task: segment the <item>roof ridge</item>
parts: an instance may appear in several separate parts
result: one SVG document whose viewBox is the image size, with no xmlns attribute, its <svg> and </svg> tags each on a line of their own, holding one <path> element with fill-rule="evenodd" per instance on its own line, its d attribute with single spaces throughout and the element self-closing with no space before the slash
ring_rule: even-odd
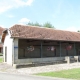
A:
<svg viewBox="0 0 80 80">
<path fill-rule="evenodd" d="M 20 24 L 16 24 L 11 27 L 11 28 L 18 25 L 19 26 L 23 26 L 30 27 L 41 28 L 46 29 L 59 31 L 63 31 L 75 33 L 80 33 L 78 32 L 73 31 L 63 30 L 51 28 L 49 28 L 37 26 L 26 25 Z"/>
<path fill-rule="evenodd" d="M 9 30 L 12 31 L 11 37 L 23 38 L 28 39 L 37 39 L 46 40 L 50 40 L 63 41 L 75 41 L 80 42 L 80 33 L 78 32 L 74 32 L 62 30 L 60 30 L 49 28 L 39 27 L 26 25 L 17 24 L 13 25 L 10 29 L 9 27 Z"/>
</svg>

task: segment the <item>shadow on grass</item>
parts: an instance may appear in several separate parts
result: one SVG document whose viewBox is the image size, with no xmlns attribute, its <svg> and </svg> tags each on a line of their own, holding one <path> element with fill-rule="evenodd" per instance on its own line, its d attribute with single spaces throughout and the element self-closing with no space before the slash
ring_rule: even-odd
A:
<svg viewBox="0 0 80 80">
<path fill-rule="evenodd" d="M 1 54 L 0 52 L 0 56 L 3 56 L 2 52 Z"/>
<path fill-rule="evenodd" d="M 3 61 L 3 58 L 0 58 L 0 63 L 4 62 Z"/>
</svg>

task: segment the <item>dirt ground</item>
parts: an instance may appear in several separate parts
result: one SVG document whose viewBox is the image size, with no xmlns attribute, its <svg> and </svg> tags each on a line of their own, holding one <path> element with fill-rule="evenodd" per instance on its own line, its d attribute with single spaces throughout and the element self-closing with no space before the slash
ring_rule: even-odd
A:
<svg viewBox="0 0 80 80">
<path fill-rule="evenodd" d="M 64 63 L 66 64 L 58 64 L 52 65 L 38 66 L 33 66 L 29 67 L 31 66 L 27 66 L 24 68 L 25 67 L 19 68 L 16 69 L 9 65 L 5 63 L 0 63 L 0 71 L 3 72 L 13 73 L 16 74 L 14 73 L 23 74 L 32 74 L 45 72 L 54 71 L 66 70 L 74 68 L 80 68 L 80 63 L 79 62 L 73 63 L 68 64 Z"/>
</svg>

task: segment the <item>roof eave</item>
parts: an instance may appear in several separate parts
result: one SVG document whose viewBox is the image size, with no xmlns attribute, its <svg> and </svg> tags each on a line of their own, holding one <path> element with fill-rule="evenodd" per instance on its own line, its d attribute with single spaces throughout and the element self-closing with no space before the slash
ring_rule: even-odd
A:
<svg viewBox="0 0 80 80">
<path fill-rule="evenodd" d="M 11 36 L 11 38 L 15 38 L 22 39 L 28 39 L 39 40 L 45 40 L 54 41 L 65 42 L 80 42 L 80 41 L 76 41 L 70 40 L 56 40 L 50 39 L 46 39 L 34 38 L 27 38 L 19 37 Z"/>
<path fill-rule="evenodd" d="M 3 43 L 4 43 L 5 37 L 8 32 L 8 29 L 5 29 L 2 34 L 1 41 Z"/>
</svg>

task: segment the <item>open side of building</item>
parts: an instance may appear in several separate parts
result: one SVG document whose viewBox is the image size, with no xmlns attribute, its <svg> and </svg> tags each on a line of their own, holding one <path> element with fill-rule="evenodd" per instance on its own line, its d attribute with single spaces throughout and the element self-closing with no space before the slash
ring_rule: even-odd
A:
<svg viewBox="0 0 80 80">
<path fill-rule="evenodd" d="M 24 25 L 15 25 L 10 28 L 3 31 L 2 37 L 2 41 L 4 44 L 3 48 L 4 58 L 4 62 L 6 62 L 11 65 L 18 64 L 26 64 L 38 62 L 51 62 L 60 61 L 64 60 L 67 56 L 78 56 L 79 59 L 80 57 L 79 58 L 80 54 L 80 33 L 78 32 L 74 32 L 59 30 L 43 28 Z"/>
</svg>

